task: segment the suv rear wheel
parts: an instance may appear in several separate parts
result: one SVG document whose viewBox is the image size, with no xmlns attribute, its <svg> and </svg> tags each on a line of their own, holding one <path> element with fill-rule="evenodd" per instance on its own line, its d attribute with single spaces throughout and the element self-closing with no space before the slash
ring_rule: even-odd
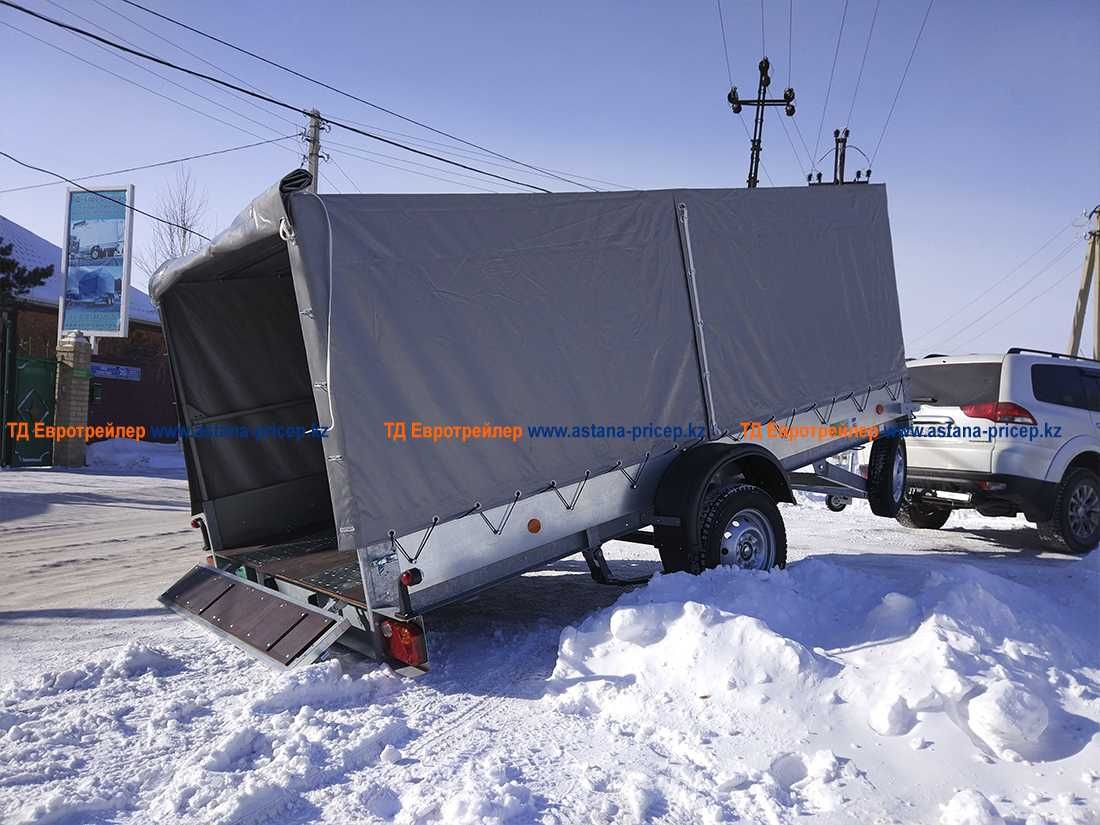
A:
<svg viewBox="0 0 1100 825">
<path fill-rule="evenodd" d="M 1058 488 L 1052 519 L 1037 524 L 1042 540 L 1058 549 L 1064 549 L 1076 553 L 1088 552 L 1100 543 L 1100 476 L 1085 468 L 1075 468 L 1066 474 Z"/>
<path fill-rule="evenodd" d="M 897 521 L 905 527 L 917 529 L 938 529 L 944 526 L 950 515 L 950 510 L 946 508 L 923 505 L 905 500 L 902 504 L 896 516 Z"/>
</svg>

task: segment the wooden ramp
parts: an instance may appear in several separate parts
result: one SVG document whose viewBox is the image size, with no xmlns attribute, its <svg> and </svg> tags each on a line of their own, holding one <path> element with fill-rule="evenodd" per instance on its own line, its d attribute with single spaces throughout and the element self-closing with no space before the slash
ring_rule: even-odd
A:
<svg viewBox="0 0 1100 825">
<path fill-rule="evenodd" d="M 288 669 L 313 662 L 348 630 L 350 624 L 346 619 L 297 599 L 208 566 L 195 566 L 159 597 L 161 603 L 188 619 L 235 644 L 276 669 Z"/>
</svg>

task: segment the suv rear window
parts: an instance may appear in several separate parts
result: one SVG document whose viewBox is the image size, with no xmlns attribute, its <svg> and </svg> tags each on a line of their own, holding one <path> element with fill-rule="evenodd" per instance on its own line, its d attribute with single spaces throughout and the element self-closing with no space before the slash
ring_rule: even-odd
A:
<svg viewBox="0 0 1100 825">
<path fill-rule="evenodd" d="M 934 364 L 909 368 L 911 398 L 914 402 L 939 406 L 961 406 L 969 404 L 992 403 L 998 400 L 1002 362 L 981 362 L 975 363 Z"/>
</svg>

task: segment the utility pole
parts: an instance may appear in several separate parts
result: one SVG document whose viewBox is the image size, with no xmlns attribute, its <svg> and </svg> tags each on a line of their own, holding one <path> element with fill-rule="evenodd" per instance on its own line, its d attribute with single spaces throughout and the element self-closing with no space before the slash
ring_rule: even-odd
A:
<svg viewBox="0 0 1100 825">
<path fill-rule="evenodd" d="M 816 172 L 816 181 L 813 173 L 807 175 L 807 182 L 811 185 L 836 185 L 856 183 L 868 183 L 871 175 L 871 169 L 864 170 L 857 170 L 854 180 L 845 180 L 846 153 L 848 148 L 849 129 L 845 128 L 841 130 L 834 130 L 834 161 L 833 180 L 829 182 L 822 181 L 822 172 Z M 866 156 L 854 143 L 851 148 Z"/>
<path fill-rule="evenodd" d="M 753 135 L 751 141 L 750 164 L 747 181 L 748 189 L 757 187 L 762 145 L 762 135 L 765 107 L 772 106 L 784 106 L 785 114 L 789 117 L 795 114 L 794 100 L 795 92 L 793 88 L 786 88 L 782 99 L 765 99 L 765 93 L 771 82 L 769 73 L 770 63 L 766 56 L 759 63 L 760 74 L 757 97 L 753 100 L 741 100 L 738 95 L 737 87 L 733 86 L 727 96 L 727 100 L 733 112 L 738 115 L 744 106 L 754 106 L 755 110 Z"/>
<path fill-rule="evenodd" d="M 320 136 L 322 120 L 320 113 L 317 109 L 312 109 L 309 116 L 310 120 L 307 137 L 308 145 L 308 170 L 313 179 L 308 190 L 316 194 L 318 188 L 319 160 L 321 155 L 320 148 Z"/>
<path fill-rule="evenodd" d="M 1068 354 L 1078 355 L 1087 310 L 1089 294 L 1094 280 L 1096 280 L 1094 308 L 1094 345 L 1093 358 L 1100 358 L 1100 204 L 1092 210 L 1089 217 L 1093 224 L 1087 234 L 1089 242 L 1087 247 L 1081 281 L 1073 318 Z"/>
</svg>

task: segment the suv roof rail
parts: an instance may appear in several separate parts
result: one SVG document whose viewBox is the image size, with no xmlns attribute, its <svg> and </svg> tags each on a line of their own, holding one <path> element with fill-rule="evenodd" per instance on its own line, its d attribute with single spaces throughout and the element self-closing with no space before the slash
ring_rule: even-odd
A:
<svg viewBox="0 0 1100 825">
<path fill-rule="evenodd" d="M 1078 360 L 1086 360 L 1096 363 L 1100 363 L 1097 359 L 1079 355 L 1074 355 L 1024 347 L 1011 347 L 1006 354 L 1018 354 L 1027 353 L 1047 355 L 1056 358 L 1064 358 Z"/>
</svg>

